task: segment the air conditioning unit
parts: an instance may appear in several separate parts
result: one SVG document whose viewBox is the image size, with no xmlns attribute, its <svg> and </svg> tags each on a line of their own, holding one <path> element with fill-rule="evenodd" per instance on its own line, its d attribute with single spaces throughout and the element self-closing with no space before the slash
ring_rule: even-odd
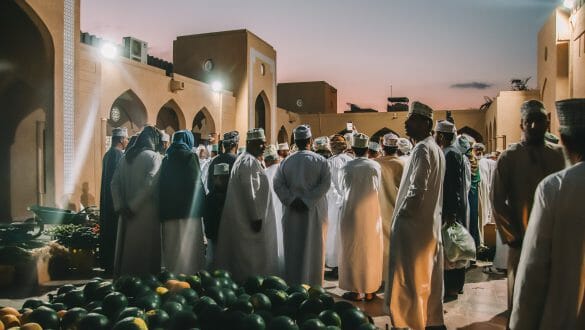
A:
<svg viewBox="0 0 585 330">
<path fill-rule="evenodd" d="M 147 42 L 142 41 L 132 37 L 123 37 L 124 51 L 124 56 L 130 59 L 143 63 L 147 64 L 147 50 L 148 46 Z"/>
<path fill-rule="evenodd" d="M 179 81 L 172 79 L 170 82 L 170 88 L 172 92 L 175 92 L 180 90 L 184 90 L 185 86 L 184 82 L 183 81 Z"/>
</svg>

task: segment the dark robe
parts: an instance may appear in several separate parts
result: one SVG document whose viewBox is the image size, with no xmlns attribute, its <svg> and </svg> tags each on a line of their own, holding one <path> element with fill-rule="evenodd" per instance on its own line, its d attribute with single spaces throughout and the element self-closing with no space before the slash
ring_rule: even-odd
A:
<svg viewBox="0 0 585 330">
<path fill-rule="evenodd" d="M 105 154 L 103 159 L 102 168 L 101 188 L 100 197 L 100 256 L 101 264 L 108 274 L 113 268 L 115 247 L 116 245 L 116 236 L 118 224 L 118 216 L 114 210 L 111 189 L 111 181 L 118 164 L 123 155 L 123 151 L 115 147 L 111 147 Z"/>
<path fill-rule="evenodd" d="M 206 197 L 206 206 L 204 216 L 205 234 L 207 238 L 215 242 L 217 239 L 217 235 L 224 205 L 226 196 L 227 182 L 225 183 L 225 187 L 214 187 L 213 178 L 214 167 L 216 164 L 227 163 L 229 166 L 230 173 L 237 157 L 235 154 L 227 153 L 216 156 L 210 163 L 208 172 L 207 187 L 209 193 Z"/>
</svg>

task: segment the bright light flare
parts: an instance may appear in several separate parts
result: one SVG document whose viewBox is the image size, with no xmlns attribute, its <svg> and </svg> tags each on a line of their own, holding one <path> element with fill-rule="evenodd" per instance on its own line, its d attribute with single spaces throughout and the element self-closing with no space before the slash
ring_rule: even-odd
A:
<svg viewBox="0 0 585 330">
<path fill-rule="evenodd" d="M 571 10 L 573 9 L 575 4 L 575 0 L 564 0 L 563 2 L 563 6 L 568 9 Z"/>
<path fill-rule="evenodd" d="M 106 43 L 101 46 L 100 52 L 102 56 L 108 59 L 112 59 L 116 57 L 118 53 L 118 49 L 117 48 L 114 44 L 110 43 Z"/>
<path fill-rule="evenodd" d="M 218 92 L 222 90 L 223 88 L 223 87 L 222 83 L 218 81 L 214 81 L 211 85 L 211 86 L 213 90 L 213 91 Z"/>
</svg>

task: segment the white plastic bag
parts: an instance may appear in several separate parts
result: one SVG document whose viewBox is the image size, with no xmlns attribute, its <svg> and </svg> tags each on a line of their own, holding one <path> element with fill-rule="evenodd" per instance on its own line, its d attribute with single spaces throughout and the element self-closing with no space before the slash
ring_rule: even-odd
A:
<svg viewBox="0 0 585 330">
<path fill-rule="evenodd" d="M 445 257 L 447 261 L 451 262 L 470 261 L 476 259 L 476 253 L 475 242 L 473 238 L 465 228 L 459 222 L 455 222 L 450 225 L 445 224 L 442 229 L 442 234 Z"/>
</svg>

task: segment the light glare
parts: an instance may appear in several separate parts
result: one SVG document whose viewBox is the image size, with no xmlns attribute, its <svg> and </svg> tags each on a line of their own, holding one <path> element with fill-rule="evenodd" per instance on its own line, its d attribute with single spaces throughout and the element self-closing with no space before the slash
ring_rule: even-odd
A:
<svg viewBox="0 0 585 330">
<path fill-rule="evenodd" d="M 574 0 L 564 0 L 563 2 L 563 6 L 567 8 L 568 9 L 572 10 L 574 8 L 575 2 Z"/>
<path fill-rule="evenodd" d="M 222 83 L 218 81 L 214 81 L 211 86 L 213 90 L 213 91 L 217 92 L 221 91 L 223 87 Z"/>
<path fill-rule="evenodd" d="M 116 57 L 117 53 L 117 47 L 114 45 L 110 43 L 106 43 L 104 44 L 103 44 L 100 51 L 101 51 L 102 56 L 106 57 L 104 58 L 112 59 Z"/>
</svg>

